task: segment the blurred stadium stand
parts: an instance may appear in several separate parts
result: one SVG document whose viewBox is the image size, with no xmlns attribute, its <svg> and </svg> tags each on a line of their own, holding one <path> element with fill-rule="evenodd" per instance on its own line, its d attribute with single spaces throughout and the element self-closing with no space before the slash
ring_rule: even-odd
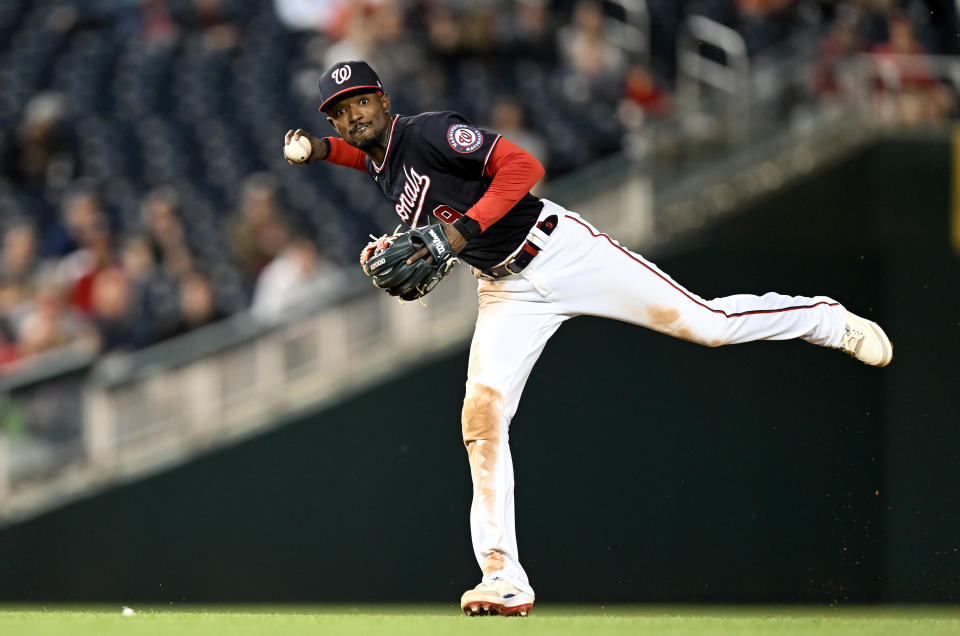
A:
<svg viewBox="0 0 960 636">
<path fill-rule="evenodd" d="M 0 1 L 0 124 L 4 169 L 0 182 L 0 228 L 7 236 L 25 221 L 35 234 L 22 272 L 5 261 L 0 292 L 0 390 L 0 518 L 17 519 L 107 484 L 177 461 L 276 423 L 286 415 L 338 398 L 394 372 L 404 352 L 439 352 L 462 343 L 471 330 L 476 298 L 464 272 L 429 297 L 427 311 L 398 306 L 369 288 L 352 266 L 358 247 L 392 223 L 385 205 L 363 176 L 322 166 L 291 169 L 282 158 L 280 141 L 286 129 L 328 130 L 316 108 L 316 74 L 333 60 L 364 56 L 379 70 L 397 112 L 452 109 L 521 140 L 547 165 L 551 180 L 541 192 L 581 211 L 628 245 L 654 252 L 667 249 L 724 213 L 890 130 L 942 128 L 955 114 L 960 65 L 955 48 L 941 25 L 956 15 L 929 17 L 919 2 L 879 8 L 867 3 L 659 2 L 344 2 L 292 3 L 249 0 Z M 259 274 L 297 238 L 306 237 L 315 248 L 300 305 L 260 314 L 248 312 Z"/>
</svg>

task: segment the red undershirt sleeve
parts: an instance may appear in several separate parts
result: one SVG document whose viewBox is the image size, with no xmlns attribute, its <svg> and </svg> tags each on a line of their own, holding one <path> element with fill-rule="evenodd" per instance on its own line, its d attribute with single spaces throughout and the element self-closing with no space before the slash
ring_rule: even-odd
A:
<svg viewBox="0 0 960 636">
<path fill-rule="evenodd" d="M 483 231 L 491 225 L 504 216 L 545 174 L 545 170 L 538 160 L 521 148 L 505 138 L 500 137 L 487 160 L 484 173 L 493 179 L 484 195 L 465 214 L 478 222 Z"/>
<path fill-rule="evenodd" d="M 327 156 L 324 160 L 335 164 L 352 168 L 365 172 L 367 172 L 365 161 L 366 153 L 346 143 L 343 139 L 336 137 L 326 137 L 325 139 L 329 142 L 330 150 Z"/>
</svg>

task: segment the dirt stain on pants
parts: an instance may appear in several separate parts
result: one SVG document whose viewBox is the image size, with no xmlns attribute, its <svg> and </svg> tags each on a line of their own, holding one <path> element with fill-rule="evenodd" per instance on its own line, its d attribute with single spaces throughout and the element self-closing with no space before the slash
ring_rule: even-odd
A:
<svg viewBox="0 0 960 636">
<path fill-rule="evenodd" d="M 489 575 L 503 569 L 505 565 L 505 560 L 504 555 L 494 549 L 485 559 L 482 569 L 484 575 Z"/>
<path fill-rule="evenodd" d="M 647 309 L 648 324 L 653 329 L 681 339 L 711 347 L 721 346 L 723 342 L 721 338 L 706 339 L 700 335 L 694 333 L 682 318 L 679 310 L 657 306 L 652 306 Z"/>
<path fill-rule="evenodd" d="M 462 413 L 462 435 L 468 454 L 474 488 L 474 496 L 482 503 L 490 517 L 496 517 L 496 490 L 495 486 L 496 470 L 500 444 L 503 397 L 499 391 L 486 385 L 476 384 L 469 387 L 464 402 Z"/>
</svg>

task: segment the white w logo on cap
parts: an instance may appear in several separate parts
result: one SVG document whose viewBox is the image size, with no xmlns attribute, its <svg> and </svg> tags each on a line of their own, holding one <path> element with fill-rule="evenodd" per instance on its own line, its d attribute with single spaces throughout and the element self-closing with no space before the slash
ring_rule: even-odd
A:
<svg viewBox="0 0 960 636">
<path fill-rule="evenodd" d="M 345 65 L 334 70 L 331 76 L 338 85 L 340 85 L 350 78 L 352 74 L 352 70 L 350 65 Z"/>
</svg>

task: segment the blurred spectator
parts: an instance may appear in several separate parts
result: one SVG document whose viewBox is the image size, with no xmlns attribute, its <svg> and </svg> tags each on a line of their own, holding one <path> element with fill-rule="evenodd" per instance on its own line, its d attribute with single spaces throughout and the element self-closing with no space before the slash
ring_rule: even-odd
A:
<svg viewBox="0 0 960 636">
<path fill-rule="evenodd" d="M 887 17 L 888 33 L 888 40 L 873 47 L 872 52 L 876 57 L 878 65 L 885 74 L 882 78 L 885 84 L 897 87 L 905 85 L 928 86 L 935 81 L 931 75 L 925 62 L 916 65 L 914 60 L 903 59 L 899 56 L 923 55 L 925 52 L 915 37 L 914 27 L 903 13 L 894 12 Z"/>
<path fill-rule="evenodd" d="M 342 271 L 321 257 L 313 243 L 307 239 L 299 238 L 292 240 L 277 257 L 263 269 L 257 281 L 251 308 L 253 315 L 259 319 L 272 322 L 281 319 L 288 310 L 295 306 L 307 303 L 315 303 L 328 296 L 343 283 Z"/>
<path fill-rule="evenodd" d="M 157 261 L 156 252 L 148 238 L 140 235 L 134 235 L 129 237 L 124 241 L 120 259 L 123 270 L 134 285 L 149 278 L 153 272 Z"/>
<path fill-rule="evenodd" d="M 4 333 L 7 337 L 7 339 L 12 341 L 15 332 L 14 323 L 14 318 L 18 307 L 22 305 L 28 297 L 28 289 L 25 284 L 5 278 L 0 277 L 0 333 Z"/>
<path fill-rule="evenodd" d="M 881 90 L 876 103 L 883 118 L 907 122 L 931 121 L 944 118 L 953 106 L 953 96 L 933 75 L 924 56 L 925 51 L 916 38 L 914 27 L 903 14 L 894 11 L 888 18 L 889 40 L 873 48 L 875 66 Z"/>
<path fill-rule="evenodd" d="M 226 317 L 223 311 L 217 306 L 211 283 L 206 276 L 197 271 L 192 271 L 181 278 L 179 286 L 178 303 L 179 314 L 176 322 L 170 331 L 161 336 L 166 337 L 178 336 L 200 327 L 214 323 Z"/>
<path fill-rule="evenodd" d="M 46 188 L 57 190 L 64 188 L 74 176 L 75 164 L 73 145 L 65 117 L 64 98 L 59 93 L 46 92 L 35 95 L 27 104 L 22 120 L 11 139 L 7 140 L 2 151 L 3 175 L 11 180 L 17 186 L 42 192 Z"/>
<path fill-rule="evenodd" d="M 230 223 L 233 251 L 242 271 L 251 287 L 262 269 L 274 258 L 287 242 L 290 233 L 280 218 L 277 183 L 271 174 L 257 173 L 245 179 L 242 189 L 240 207 Z"/>
<path fill-rule="evenodd" d="M 853 87 L 849 86 L 850 82 L 841 71 L 841 66 L 855 54 L 864 50 L 864 44 L 857 30 L 857 26 L 853 15 L 849 13 L 843 13 L 836 18 L 829 28 L 827 35 L 822 42 L 819 56 L 814 73 L 814 87 L 820 96 L 828 99 L 849 94 Z"/>
<path fill-rule="evenodd" d="M 120 253 L 119 261 L 124 272 L 130 280 L 133 287 L 145 281 L 155 272 L 161 254 L 147 236 L 135 234 L 128 236 L 124 239 Z"/>
<path fill-rule="evenodd" d="M 80 248 L 62 259 L 59 264 L 60 276 L 69 289 L 69 300 L 72 305 L 84 313 L 90 313 L 93 309 L 93 288 L 95 280 L 101 271 L 115 264 L 116 256 L 111 231 L 106 220 L 101 218 L 80 236 Z"/>
<path fill-rule="evenodd" d="M 501 26 L 505 33 L 504 39 L 508 42 L 507 49 L 511 51 L 515 59 L 532 61 L 543 67 L 553 67 L 556 63 L 556 47 L 553 24 L 553 14 L 546 0 L 519 0 L 513 4 L 513 14 L 510 19 L 504 20 Z"/>
<path fill-rule="evenodd" d="M 594 0 L 581 0 L 575 5 L 572 23 L 558 32 L 558 43 L 567 73 L 564 83 L 564 93 L 573 102 L 585 102 L 598 99 L 612 105 L 619 99 L 622 89 L 622 81 L 626 63 L 626 58 L 622 50 L 611 42 L 606 31 L 606 18 L 601 3 Z"/>
<path fill-rule="evenodd" d="M 131 349 L 143 343 L 138 340 L 136 331 L 135 314 L 132 305 L 132 294 L 130 281 L 124 272 L 119 267 L 111 267 L 100 272 L 93 281 L 92 298 L 92 316 L 99 340 L 99 348 L 101 352 L 112 351 L 120 349 Z"/>
<path fill-rule="evenodd" d="M 120 266 L 129 286 L 129 314 L 133 323 L 132 336 L 137 346 L 143 346 L 151 343 L 154 337 L 154 332 L 157 324 L 173 324 L 176 320 L 176 280 L 172 277 L 164 277 L 158 267 L 158 254 L 148 237 L 140 235 L 133 235 L 124 239 L 119 258 Z"/>
<path fill-rule="evenodd" d="M 626 76 L 624 93 L 617 110 L 617 117 L 626 130 L 624 145 L 625 151 L 634 157 L 641 157 L 650 151 L 650 137 L 645 133 L 650 120 L 665 117 L 670 113 L 672 106 L 669 96 L 656 83 L 648 68 L 644 64 L 635 63 L 630 66 Z"/>
<path fill-rule="evenodd" d="M 642 111 L 643 115 L 656 118 L 665 116 L 670 113 L 671 105 L 669 97 L 663 89 L 658 85 L 647 67 L 643 64 L 635 63 L 630 66 L 626 74 L 625 99 L 629 105 L 634 106 Z"/>
<path fill-rule="evenodd" d="M 59 323 L 56 315 L 48 311 L 38 310 L 27 316 L 22 325 L 17 335 L 18 358 L 22 360 L 51 350 L 66 346 L 70 341 L 68 335 Z"/>
<path fill-rule="evenodd" d="M 141 204 L 141 222 L 154 249 L 159 256 L 159 260 L 163 261 L 170 255 L 184 247 L 185 236 L 181 220 L 179 216 L 179 198 L 175 189 L 169 186 L 161 186 L 150 191 L 144 198 Z"/>
<path fill-rule="evenodd" d="M 175 189 L 169 186 L 161 186 L 150 191 L 144 198 L 141 205 L 141 224 L 147 235 L 130 237 L 122 250 L 122 261 L 132 286 L 133 303 L 140 324 L 134 336 L 138 342 L 149 343 L 186 331 L 181 314 L 180 295 L 184 278 L 192 274 L 196 266 L 195 259 L 188 245 L 180 213 L 180 199 Z"/>
<path fill-rule="evenodd" d="M 181 275 L 192 270 L 192 261 L 184 248 L 171 252 L 171 257 L 163 264 L 158 250 L 148 237 L 134 234 L 124 241 L 120 256 L 121 267 L 130 284 L 131 311 L 135 321 L 134 338 L 139 345 L 146 345 L 164 337 L 174 329 L 179 320 L 179 280 Z"/>
<path fill-rule="evenodd" d="M 61 207 L 60 221 L 49 229 L 44 238 L 42 253 L 42 257 L 63 256 L 76 250 L 80 247 L 80 241 L 82 236 L 89 234 L 97 223 L 101 222 L 103 217 L 102 205 L 98 194 L 88 185 L 84 184 L 77 187 L 64 197 Z"/>
<path fill-rule="evenodd" d="M 15 367 L 18 357 L 16 346 L 8 334 L 0 331 L 0 376 L 8 372 Z"/>
<path fill-rule="evenodd" d="M 16 281 L 27 281 L 34 274 L 37 264 L 38 242 L 34 225 L 26 221 L 21 221 L 13 224 L 5 233 L 3 239 L 2 254 L 0 254 L 0 277 Z"/>
<path fill-rule="evenodd" d="M 30 296 L 32 289 L 29 282 L 0 277 L 0 329 L 1 339 L 4 343 L 4 356 L 8 359 L 16 356 L 16 341 L 21 321 L 28 313 L 30 309 Z"/>
<path fill-rule="evenodd" d="M 55 272 L 48 268 L 38 276 L 34 296 L 21 311 L 21 316 L 15 325 L 18 356 L 23 359 L 71 344 L 77 343 L 92 351 L 96 349 L 97 341 L 95 332 L 79 313 L 66 302 L 66 292 Z"/>
</svg>

